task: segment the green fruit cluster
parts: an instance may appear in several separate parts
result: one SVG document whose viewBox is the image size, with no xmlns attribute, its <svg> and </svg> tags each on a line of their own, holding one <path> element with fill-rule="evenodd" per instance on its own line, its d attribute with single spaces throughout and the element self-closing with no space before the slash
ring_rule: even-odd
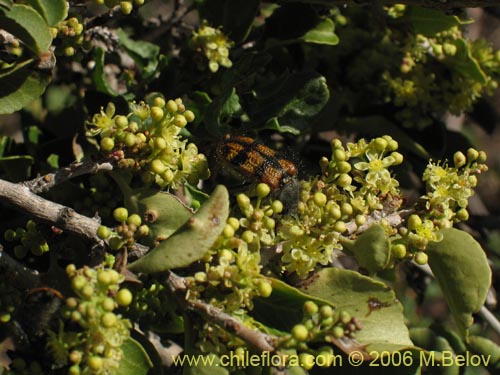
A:
<svg viewBox="0 0 500 375">
<path fill-rule="evenodd" d="M 211 72 L 214 73 L 218 71 L 220 67 L 230 68 L 232 66 L 232 62 L 229 58 L 229 50 L 234 44 L 220 29 L 209 26 L 205 22 L 194 32 L 190 42 L 191 48 L 198 52 L 203 53 L 208 60 L 208 66 Z"/>
<path fill-rule="evenodd" d="M 99 5 L 103 5 L 109 8 L 113 8 L 119 6 L 122 13 L 127 15 L 131 13 L 133 9 L 134 5 L 139 6 L 143 5 L 145 2 L 145 0 L 128 0 L 122 1 L 124 0 L 91 0 L 95 3 Z"/>
<path fill-rule="evenodd" d="M 12 40 L 2 40 L 2 53 L 0 56 L 0 70 L 8 69 L 15 66 L 22 56 L 24 52 L 23 46 L 18 39 L 12 37 Z"/>
<path fill-rule="evenodd" d="M 119 284 L 125 280 L 123 276 L 113 269 L 105 268 L 92 269 L 86 266 L 78 270 L 74 265 L 69 265 L 66 270 L 73 291 L 75 295 L 66 299 L 66 304 L 62 312 L 63 323 L 59 326 L 59 332 L 50 332 L 47 347 L 55 361 L 62 365 L 68 366 L 68 374 L 72 375 L 87 374 L 93 374 L 97 375 L 113 373 L 118 367 L 123 355 L 121 346 L 130 336 L 131 323 L 115 311 L 120 306 L 127 307 L 132 301 L 133 297 L 131 292 L 125 288 L 120 288 Z M 76 324 L 79 329 L 74 330 Z"/>
<path fill-rule="evenodd" d="M 104 226 L 99 226 L 97 233 L 98 237 L 104 240 L 109 239 L 109 245 L 112 250 L 116 251 L 124 247 L 131 249 L 134 247 L 136 241 L 144 237 L 146 237 L 150 234 L 150 230 L 148 226 L 142 223 L 141 217 L 137 214 L 133 214 L 129 215 L 128 210 L 124 207 L 118 207 L 113 212 L 113 216 L 116 221 L 121 223 L 115 227 L 113 232 L 110 228 Z"/>
<path fill-rule="evenodd" d="M 309 357 L 313 356 L 324 356 L 326 360 L 320 362 L 322 366 L 329 367 L 333 358 L 333 347 L 330 345 L 324 345 L 317 349 L 317 343 L 326 343 L 331 344 L 336 340 L 346 337 L 351 338 L 355 338 L 357 332 L 362 329 L 362 325 L 358 319 L 353 317 L 346 311 L 338 311 L 329 305 L 318 306 L 314 301 L 306 301 L 303 306 L 303 318 L 302 322 L 293 326 L 289 335 L 282 337 L 279 346 L 282 349 L 296 349 L 299 354 L 301 366 L 307 370 L 311 369 L 314 363 Z"/>
<path fill-rule="evenodd" d="M 126 115 L 115 115 L 115 106 L 109 102 L 106 110 L 94 115 L 87 127 L 87 136 L 91 138 L 100 137 L 99 143 L 102 152 L 110 158 L 115 159 L 119 167 L 140 175 L 145 184 L 155 183 L 162 187 L 169 187 L 176 188 L 186 181 L 195 185 L 201 179 L 208 178 L 209 172 L 206 157 L 198 152 L 196 145 L 189 143 L 180 134 L 183 128 L 195 118 L 194 113 L 186 108 L 180 98 L 166 101 L 159 95 L 150 100 L 151 104 L 130 102 L 130 112 Z"/>
<path fill-rule="evenodd" d="M 56 39 L 56 48 L 55 53 L 58 55 L 63 55 L 69 57 L 74 56 L 77 51 L 82 48 L 85 43 L 84 34 L 84 24 L 76 17 L 71 17 L 58 23 L 55 27 L 51 28 L 52 37 Z"/>
<path fill-rule="evenodd" d="M 36 256 L 41 256 L 49 251 L 49 244 L 48 244 L 44 233 L 39 228 L 36 222 L 29 220 L 26 225 L 26 228 L 17 228 L 16 230 L 10 229 L 5 232 L 4 235 L 5 240 L 9 242 L 20 242 L 20 244 L 14 246 L 14 254 L 16 258 L 21 259 L 25 258 L 29 253 Z"/>
</svg>

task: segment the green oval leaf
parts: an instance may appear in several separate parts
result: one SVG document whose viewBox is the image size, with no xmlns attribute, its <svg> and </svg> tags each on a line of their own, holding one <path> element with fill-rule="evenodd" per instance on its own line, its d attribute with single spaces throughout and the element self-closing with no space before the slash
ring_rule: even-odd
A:
<svg viewBox="0 0 500 375">
<path fill-rule="evenodd" d="M 305 42 L 318 44 L 335 45 L 339 44 L 339 37 L 334 33 L 335 25 L 330 18 L 325 18 L 319 22 L 316 26 L 301 37 Z"/>
<path fill-rule="evenodd" d="M 371 275 L 386 268 L 390 260 L 391 248 L 391 244 L 389 239 L 385 232 L 384 228 L 379 224 L 373 224 L 357 238 L 353 244 L 347 247 L 354 255 L 360 267 L 365 268 Z"/>
<path fill-rule="evenodd" d="M 10 74 L 0 77 L 0 114 L 5 114 L 12 113 L 21 109 L 26 105 L 43 94 L 47 85 L 48 85 L 51 80 L 51 76 L 41 71 L 35 70 L 28 66 L 21 69 L 16 70 Z"/>
<path fill-rule="evenodd" d="M 63 20 L 67 17 L 68 13 L 68 6 L 66 0 L 26 0 L 34 8 L 43 16 L 46 21 L 48 25 L 53 26 L 57 25 L 57 23 Z"/>
<path fill-rule="evenodd" d="M 366 351 L 392 351 L 410 349 L 414 348 L 413 344 L 409 337 L 408 329 L 405 324 L 402 305 L 396 297 L 394 291 L 384 284 L 353 271 L 335 268 L 326 268 L 318 272 L 310 284 L 301 288 L 305 293 L 328 301 L 336 306 L 340 310 L 344 310 L 360 320 L 363 327 L 356 335 L 356 340 L 360 343 L 366 345 Z"/>
<path fill-rule="evenodd" d="M 406 14 L 415 32 L 427 36 L 433 36 L 440 32 L 447 30 L 455 26 L 459 26 L 471 22 L 465 21 L 461 21 L 457 16 L 449 15 L 439 10 L 429 8 L 417 7 L 411 7 Z"/>
<path fill-rule="evenodd" d="M 429 258 L 428 262 L 442 290 L 451 312 L 462 336 L 468 338 L 468 329 L 473 323 L 472 314 L 480 310 L 484 303 L 491 281 L 491 271 L 485 253 L 479 244 L 472 236 L 465 232 L 454 228 L 441 230 L 444 237 L 442 241 L 429 243 L 427 250 Z"/>
<path fill-rule="evenodd" d="M 144 349 L 136 340 L 130 338 L 124 342 L 121 348 L 123 352 L 123 356 L 121 360 L 118 369 L 113 373 L 116 375 L 146 375 L 151 368 L 153 367 L 153 363 Z"/>
<path fill-rule="evenodd" d="M 3 12 L 3 16 L 0 16 L 0 24 L 3 29 L 17 37 L 29 48 L 37 55 L 39 55 L 47 51 L 52 42 L 52 36 L 50 32 L 49 27 L 42 16 L 37 11 L 31 7 L 26 5 L 14 4 L 10 9 Z"/>
<path fill-rule="evenodd" d="M 157 247 L 141 258 L 128 266 L 129 269 L 134 272 L 153 273 L 161 272 L 175 268 L 185 267 L 202 258 L 213 244 L 223 229 L 229 214 L 229 197 L 227 189 L 224 186 L 218 185 L 210 197 L 201 207 L 182 227 L 166 240 L 161 242 Z"/>
<path fill-rule="evenodd" d="M 315 73 L 295 73 L 297 74 L 287 75 L 269 83 L 266 87 L 259 88 L 249 101 L 244 107 L 250 118 L 264 128 L 279 129 L 285 129 L 294 128 L 298 130 L 306 129 L 310 124 L 311 120 L 324 108 L 328 101 L 330 94 L 325 78 Z"/>
<path fill-rule="evenodd" d="M 446 60 L 449 65 L 454 68 L 466 77 L 481 83 L 481 84 L 485 85 L 488 81 L 487 75 L 483 71 L 480 65 L 477 60 L 473 57 L 470 50 L 469 45 L 464 39 L 458 39 L 454 41 L 454 45 L 458 48 L 456 54 L 452 57 L 450 57 Z"/>
<path fill-rule="evenodd" d="M 92 78 L 96 87 L 97 91 L 104 93 L 113 97 L 117 96 L 120 94 L 113 89 L 107 79 L 104 71 L 105 61 L 105 53 L 104 49 L 100 47 L 96 47 L 94 54 L 95 65 L 94 69 L 92 73 Z"/>
</svg>

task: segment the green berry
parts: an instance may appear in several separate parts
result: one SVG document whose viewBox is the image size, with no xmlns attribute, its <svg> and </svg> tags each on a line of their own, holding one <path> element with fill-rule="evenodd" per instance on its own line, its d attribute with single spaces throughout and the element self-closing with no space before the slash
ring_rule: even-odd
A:
<svg viewBox="0 0 500 375">
<path fill-rule="evenodd" d="M 487 159 L 487 154 L 483 151 L 479 151 L 479 153 L 477 161 L 480 163 L 485 163 Z"/>
<path fill-rule="evenodd" d="M 164 164 L 160 159 L 155 159 L 151 161 L 150 166 L 151 171 L 157 174 L 161 174 L 165 171 L 167 167 Z"/>
<path fill-rule="evenodd" d="M 310 316 L 314 315 L 315 314 L 319 311 L 319 307 L 318 306 L 315 302 L 311 301 L 306 301 L 303 306 L 303 309 L 304 313 Z"/>
<path fill-rule="evenodd" d="M 69 46 L 64 49 L 64 55 L 68 57 L 70 57 L 74 55 L 75 53 L 75 49 L 73 47 Z"/>
<path fill-rule="evenodd" d="M 260 296 L 264 298 L 268 298 L 272 293 L 272 287 L 270 283 L 266 281 L 259 281 L 258 285 L 257 283 L 257 288 Z"/>
<path fill-rule="evenodd" d="M 222 233 L 225 238 L 232 238 L 234 236 L 235 232 L 234 228 L 231 225 L 227 224 L 226 224 L 224 228 Z"/>
<path fill-rule="evenodd" d="M 271 207 L 274 213 L 278 214 L 282 212 L 283 210 L 283 205 L 281 201 L 277 200 L 276 200 L 272 202 Z"/>
<path fill-rule="evenodd" d="M 113 299 L 109 297 L 106 297 L 103 301 L 102 303 L 102 307 L 104 311 L 113 311 L 115 308 L 115 303 Z"/>
<path fill-rule="evenodd" d="M 129 124 L 127 116 L 119 115 L 115 117 L 114 122 L 115 120 L 115 124 L 119 129 L 123 129 L 126 128 Z"/>
<path fill-rule="evenodd" d="M 385 151 L 386 147 L 387 149 L 388 144 L 387 140 L 381 137 L 375 139 L 373 144 L 374 144 L 375 149 L 380 152 Z"/>
<path fill-rule="evenodd" d="M 142 222 L 141 217 L 137 214 L 132 214 L 127 218 L 127 222 L 128 224 L 132 224 L 138 227 L 142 224 Z"/>
<path fill-rule="evenodd" d="M 253 242 L 254 238 L 254 233 L 252 231 L 248 230 L 244 232 L 243 232 L 241 236 L 241 238 L 244 242 L 249 243 L 249 244 Z"/>
<path fill-rule="evenodd" d="M 15 240 L 16 238 L 16 232 L 14 231 L 15 230 L 9 229 L 4 232 L 4 239 L 9 242 L 11 242 Z"/>
<path fill-rule="evenodd" d="M 132 301 L 133 300 L 133 296 L 129 289 L 123 288 L 118 291 L 118 292 L 115 299 L 119 306 L 125 307 L 129 305 Z"/>
<path fill-rule="evenodd" d="M 111 312 L 107 312 L 102 316 L 101 321 L 102 325 L 106 328 L 110 328 L 116 325 L 117 322 L 117 318 L 115 314 Z"/>
<path fill-rule="evenodd" d="M 341 161 L 336 164 L 337 171 L 340 173 L 344 174 L 350 172 L 352 168 L 350 163 L 349 163 L 345 161 Z"/>
<path fill-rule="evenodd" d="M 351 315 L 346 311 L 341 311 L 339 316 L 339 320 L 344 324 L 348 324 L 351 320 Z"/>
<path fill-rule="evenodd" d="M 462 152 L 458 151 L 459 152 L 455 152 L 454 156 L 453 156 L 455 168 L 459 168 L 466 164 L 466 160 L 467 161 L 465 156 Z"/>
<path fill-rule="evenodd" d="M 473 148 L 469 148 L 467 151 L 467 158 L 469 161 L 473 161 L 477 160 L 479 156 L 479 152 L 475 149 Z"/>
<path fill-rule="evenodd" d="M 313 355 L 308 353 L 300 353 L 299 356 L 299 363 L 302 368 L 307 371 L 313 368 L 314 367 L 315 359 Z"/>
<path fill-rule="evenodd" d="M 161 150 L 165 149 L 167 147 L 167 143 L 165 139 L 161 137 L 156 137 L 154 141 L 154 145 L 156 149 Z"/>
<path fill-rule="evenodd" d="M 69 355 L 68 357 L 71 362 L 73 363 L 77 363 L 81 362 L 83 355 L 83 354 L 81 351 L 73 350 Z"/>
<path fill-rule="evenodd" d="M 392 252 L 395 258 L 399 259 L 403 259 L 406 255 L 407 251 L 406 246 L 403 244 L 396 244 L 391 247 Z"/>
<path fill-rule="evenodd" d="M 399 165 L 403 163 L 404 158 L 402 154 L 398 152 L 393 152 L 391 155 L 394 159 L 395 160 L 393 164 L 394 165 Z"/>
<path fill-rule="evenodd" d="M 365 215 L 357 215 L 355 218 L 355 222 L 358 227 L 364 225 L 366 223 L 367 219 Z"/>
<path fill-rule="evenodd" d="M 408 220 L 408 228 L 411 230 L 415 229 L 422 224 L 422 222 L 421 218 L 417 215 L 414 214 L 410 216 Z"/>
<path fill-rule="evenodd" d="M 348 216 L 352 215 L 354 210 L 353 209 L 352 205 L 346 202 L 347 203 L 343 203 L 340 208 L 343 215 L 347 215 Z"/>
<path fill-rule="evenodd" d="M 324 193 L 320 192 L 316 192 L 313 196 L 313 200 L 316 205 L 320 207 L 324 207 L 327 202 L 327 197 Z"/>
<path fill-rule="evenodd" d="M 416 253 L 414 258 L 415 262 L 419 265 L 423 265 L 427 264 L 428 260 L 428 255 L 425 253 L 420 251 Z"/>
<path fill-rule="evenodd" d="M 324 305 L 319 308 L 319 313 L 320 315 L 323 319 L 333 317 L 334 313 L 333 309 L 331 306 L 327 305 Z"/>
<path fill-rule="evenodd" d="M 186 117 L 185 116 L 181 114 L 176 114 L 174 118 L 174 125 L 181 128 L 185 127 L 187 123 Z"/>
<path fill-rule="evenodd" d="M 144 224 L 144 225 L 139 226 L 136 233 L 138 237 L 145 237 L 149 235 L 150 234 L 150 230 L 149 226 L 148 226 Z"/>
<path fill-rule="evenodd" d="M 344 328 L 340 326 L 335 326 L 332 331 L 332 335 L 337 339 L 339 339 L 343 337 L 344 335 Z"/>
<path fill-rule="evenodd" d="M 151 115 L 151 118 L 155 121 L 159 121 L 164 117 L 164 113 L 163 109 L 159 107 L 153 106 L 150 111 Z"/>
<path fill-rule="evenodd" d="M 344 150 L 339 149 L 335 149 L 333 153 L 333 158 L 337 161 L 341 162 L 346 160 L 347 159 L 347 155 Z"/>
<path fill-rule="evenodd" d="M 269 195 L 270 191 L 271 191 L 269 185 L 268 185 L 264 183 L 260 183 L 257 185 L 256 192 L 258 197 L 262 199 L 263 198 Z"/>
<path fill-rule="evenodd" d="M 120 222 L 124 222 L 127 220 L 128 216 L 128 211 L 126 208 L 122 207 L 117 207 L 113 212 L 113 216 L 116 221 Z"/>
<path fill-rule="evenodd" d="M 240 225 L 239 220 L 237 218 L 233 217 L 229 217 L 227 221 L 227 224 L 231 226 L 234 230 L 238 230 Z"/>
<path fill-rule="evenodd" d="M 467 221 L 469 218 L 469 214 L 467 210 L 468 209 L 462 208 L 456 214 L 457 219 L 461 221 Z"/>
<path fill-rule="evenodd" d="M 302 324 L 298 324 L 293 327 L 291 331 L 292 337 L 296 340 L 300 342 L 305 341 L 307 340 L 309 332 L 307 328 Z"/>
<path fill-rule="evenodd" d="M 165 100 L 160 96 L 158 96 L 154 98 L 153 102 L 153 106 L 159 107 L 162 108 L 164 107 L 166 103 Z"/>
<path fill-rule="evenodd" d="M 347 230 L 347 226 L 346 226 L 345 222 L 341 221 L 336 221 L 333 227 L 334 231 L 341 233 L 343 233 Z"/>
<path fill-rule="evenodd" d="M 352 182 L 352 177 L 349 175 L 345 173 L 343 173 L 338 177 L 336 181 L 337 185 L 343 188 L 346 188 L 350 186 Z"/>
<path fill-rule="evenodd" d="M 242 193 L 237 195 L 237 202 L 241 210 L 243 211 L 247 209 L 251 206 L 250 200 L 248 196 Z"/>
<path fill-rule="evenodd" d="M 93 287 L 92 286 L 87 284 L 81 290 L 82 296 L 87 299 L 89 299 L 93 296 L 95 291 Z"/>
<path fill-rule="evenodd" d="M 72 288 L 77 291 L 81 290 L 82 289 L 87 285 L 87 281 L 84 276 L 80 275 L 76 275 L 72 280 Z"/>
<path fill-rule="evenodd" d="M 80 375 L 81 373 L 80 366 L 76 364 L 72 366 L 68 369 L 68 375 Z"/>
<path fill-rule="evenodd" d="M 121 3 L 120 1 L 120 6 L 122 13 L 127 15 L 131 13 L 133 9 L 133 6 L 131 2 L 122 1 Z"/>
<path fill-rule="evenodd" d="M 115 143 L 113 139 L 109 137 L 106 137 L 102 139 L 100 143 L 101 147 L 104 151 L 110 151 L 114 149 Z"/>
<path fill-rule="evenodd" d="M 111 234 L 111 230 L 107 227 L 102 225 L 98 227 L 97 236 L 101 239 L 107 239 Z"/>
<path fill-rule="evenodd" d="M 124 144 L 128 147 L 132 147 L 136 144 L 137 140 L 137 138 L 133 133 L 127 132 L 124 139 Z"/>
<path fill-rule="evenodd" d="M 96 356 L 92 356 L 88 358 L 87 363 L 90 369 L 94 371 L 100 371 L 103 367 L 103 359 L 100 357 Z"/>
<path fill-rule="evenodd" d="M 195 116 L 193 112 L 189 110 L 186 110 L 183 114 L 187 121 L 188 122 L 193 122 L 195 120 Z"/>
<path fill-rule="evenodd" d="M 168 100 L 168 102 L 166 104 L 167 111 L 170 113 L 174 113 L 178 111 L 178 107 L 174 100 Z"/>
</svg>

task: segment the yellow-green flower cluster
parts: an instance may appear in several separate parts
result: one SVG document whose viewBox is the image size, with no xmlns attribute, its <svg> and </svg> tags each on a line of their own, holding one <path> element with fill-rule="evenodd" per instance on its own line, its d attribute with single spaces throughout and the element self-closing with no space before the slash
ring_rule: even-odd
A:
<svg viewBox="0 0 500 375">
<path fill-rule="evenodd" d="M 194 113 L 187 109 L 180 98 L 166 101 L 160 96 L 156 96 L 149 105 L 144 102 L 136 103 L 130 103 L 131 111 L 127 116 L 121 115 L 115 115 L 115 107 L 111 102 L 106 109 L 94 115 L 87 127 L 87 136 L 92 137 L 100 136 L 100 146 L 102 151 L 118 161 L 118 166 L 140 173 L 144 183 L 155 183 L 162 187 L 169 187 L 176 188 L 185 181 L 195 185 L 200 179 L 206 179 L 209 174 L 208 165 L 205 155 L 199 153 L 195 144 L 189 143 L 180 135 L 181 129 L 194 120 Z"/>
<path fill-rule="evenodd" d="M 191 41 L 192 48 L 199 52 L 202 52 L 208 60 L 208 66 L 211 72 L 216 73 L 220 66 L 228 68 L 232 67 L 232 62 L 229 58 L 229 50 L 234 44 L 220 29 L 209 26 L 204 22 L 193 34 Z"/>
<path fill-rule="evenodd" d="M 500 56 L 495 55 L 492 48 L 483 40 L 471 41 L 465 41 L 461 31 L 457 25 L 449 29 L 432 36 L 418 34 L 407 39 L 404 55 L 401 61 L 400 72 L 384 71 L 383 78 L 391 92 L 392 99 L 395 105 L 405 108 L 396 114 L 396 118 L 406 126 L 421 128 L 430 124 L 432 119 L 416 115 L 415 111 L 421 114 L 441 113 L 447 110 L 454 114 L 458 114 L 471 108 L 474 102 L 484 94 L 491 95 L 498 86 L 498 82 L 494 78 L 500 70 Z M 436 69 L 447 69 L 447 74 L 436 74 Z M 463 69 L 464 64 L 468 65 L 468 69 Z M 415 123 L 416 118 L 420 119 Z"/>
<path fill-rule="evenodd" d="M 257 296 L 267 297 L 273 292 L 270 282 L 261 275 L 261 255 L 260 251 L 263 246 L 272 246 L 275 242 L 275 221 L 272 216 L 279 214 L 283 209 L 282 203 L 277 200 L 272 201 L 269 197 L 270 189 L 266 184 L 259 184 L 256 189 L 257 193 L 257 200 L 254 205 L 246 194 L 238 194 L 237 199 L 239 209 L 244 215 L 240 218 L 233 216 L 229 217 L 222 233 L 205 259 L 205 270 L 198 272 L 191 278 L 187 278 L 191 297 L 208 299 L 213 304 L 222 308 L 227 312 L 234 312 L 244 308 L 253 309 L 253 298 Z"/>
<path fill-rule="evenodd" d="M 112 269 L 101 268 L 93 269 L 86 266 L 79 270 L 73 265 L 69 265 L 66 270 L 75 296 L 66 299 L 66 305 L 62 313 L 64 320 L 78 325 L 80 329 L 75 331 L 69 329 L 73 326 L 61 324 L 58 332 L 51 332 L 47 344 L 48 349 L 59 365 L 69 365 L 68 375 L 84 374 L 91 375 L 103 375 L 113 373 L 118 368 L 123 355 L 121 346 L 130 336 L 131 323 L 113 311 L 119 306 L 128 306 L 132 300 L 132 293 L 127 289 L 120 289 L 119 285 L 124 279 L 123 275 Z"/>
<path fill-rule="evenodd" d="M 425 170 L 422 178 L 426 185 L 427 193 L 422 197 L 426 202 L 427 216 L 431 219 L 438 223 L 440 227 L 451 227 L 453 222 L 457 222 L 467 220 L 469 216 L 467 210 L 468 200 L 474 193 L 473 189 L 477 184 L 477 175 L 487 170 L 487 166 L 483 163 L 486 161 L 486 154 L 482 151 L 478 151 L 472 148 L 467 151 L 467 157 L 461 152 L 456 152 L 454 156 L 454 167 L 447 166 L 447 162 L 443 164 L 430 162 Z"/>
</svg>

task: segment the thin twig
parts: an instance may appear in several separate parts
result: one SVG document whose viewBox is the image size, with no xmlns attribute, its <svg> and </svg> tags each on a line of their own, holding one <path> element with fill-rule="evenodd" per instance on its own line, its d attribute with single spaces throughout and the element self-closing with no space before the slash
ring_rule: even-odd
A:
<svg viewBox="0 0 500 375">
<path fill-rule="evenodd" d="M 43 176 L 41 176 L 29 181 L 23 182 L 22 185 L 28 187 L 31 192 L 37 194 L 45 192 L 56 185 L 76 177 L 87 174 L 94 174 L 100 171 L 109 171 L 113 170 L 113 165 L 109 162 L 100 163 L 88 160 L 83 162 L 71 164 L 70 166 L 58 169 L 56 172 L 47 174 Z"/>
<path fill-rule="evenodd" d="M 371 215 L 367 217 L 367 221 L 362 225 L 358 227 L 354 220 L 349 221 L 346 225 L 347 229 L 347 233 L 350 235 L 354 233 L 360 233 L 366 231 L 372 224 L 380 222 L 382 220 L 386 220 L 393 228 L 397 227 L 402 224 L 405 218 L 416 211 L 412 209 L 404 209 L 393 213 L 385 215 L 380 211 L 374 211 Z"/>
<path fill-rule="evenodd" d="M 185 295 L 187 289 L 183 278 L 169 271 L 167 278 L 166 283 L 173 295 L 178 296 L 178 302 L 186 308 L 197 313 L 205 318 L 206 320 L 216 324 L 245 341 L 248 345 L 262 352 L 276 352 L 273 343 L 277 341 L 277 338 L 249 328 L 245 326 L 242 322 L 228 314 L 213 306 L 200 300 L 188 300 L 178 295 L 181 293 Z"/>
<path fill-rule="evenodd" d="M 79 214 L 71 208 L 42 198 L 31 192 L 27 186 L 12 183 L 4 180 L 0 180 L 0 201 L 6 205 L 31 217 L 64 230 L 85 238 L 93 242 L 100 241 L 97 235 L 97 230 L 100 224 L 98 220 Z"/>
</svg>

